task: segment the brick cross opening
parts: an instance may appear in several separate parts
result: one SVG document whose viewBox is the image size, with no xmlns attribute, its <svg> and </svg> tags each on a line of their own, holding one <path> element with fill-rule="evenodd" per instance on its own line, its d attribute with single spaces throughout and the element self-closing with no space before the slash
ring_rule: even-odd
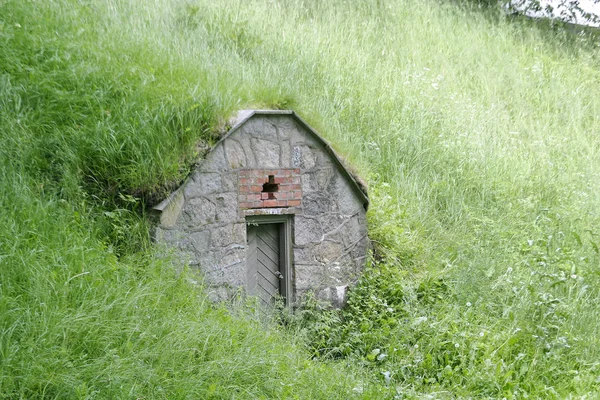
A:
<svg viewBox="0 0 600 400">
<path fill-rule="evenodd" d="M 278 208 L 301 207 L 302 191 L 300 169 L 254 169 L 252 170 L 239 170 L 238 195 L 239 208 L 246 210 L 269 208 Z"/>
<path fill-rule="evenodd" d="M 263 184 L 262 187 L 262 193 L 268 193 L 268 198 L 271 199 L 276 199 L 274 193 L 279 191 L 279 184 L 275 183 L 274 180 L 274 175 L 269 175 L 268 177 L 268 181 Z"/>
</svg>

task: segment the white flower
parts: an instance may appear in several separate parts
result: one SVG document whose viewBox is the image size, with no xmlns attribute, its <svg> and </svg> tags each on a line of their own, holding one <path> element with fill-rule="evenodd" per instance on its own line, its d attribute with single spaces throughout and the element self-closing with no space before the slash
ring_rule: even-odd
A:
<svg viewBox="0 0 600 400">
<path fill-rule="evenodd" d="M 455 346 L 455 348 L 459 348 L 461 346 L 457 343 L 453 346 Z"/>
<path fill-rule="evenodd" d="M 484 336 L 484 332 L 483 331 L 479 333 L 479 336 L 482 337 Z"/>
<path fill-rule="evenodd" d="M 467 302 L 466 305 L 467 307 L 471 307 L 472 305 L 472 303 L 471 302 Z"/>
<path fill-rule="evenodd" d="M 417 344 L 415 344 L 414 347 L 416 349 L 420 346 Z"/>
<path fill-rule="evenodd" d="M 382 373 L 384 376 L 384 380 L 385 378 L 386 385 L 389 385 L 391 381 L 391 372 L 389 371 L 383 371 Z"/>
</svg>

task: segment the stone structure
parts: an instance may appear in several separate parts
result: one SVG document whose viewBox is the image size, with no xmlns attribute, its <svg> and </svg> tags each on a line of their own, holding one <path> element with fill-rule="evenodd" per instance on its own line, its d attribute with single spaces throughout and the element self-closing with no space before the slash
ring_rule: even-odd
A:
<svg viewBox="0 0 600 400">
<path fill-rule="evenodd" d="M 156 229 L 156 240 L 174 247 L 188 264 L 199 267 L 217 299 L 225 299 L 241 288 L 269 303 L 280 294 L 289 305 L 299 300 L 309 291 L 336 306 L 343 304 L 347 287 L 356 280 L 363 266 L 369 244 L 366 223 L 367 196 L 365 190 L 345 168 L 328 144 L 293 111 L 243 111 L 239 115 L 234 127 L 218 142 L 185 183 L 167 199 L 154 208 L 160 212 L 160 222 Z"/>
</svg>

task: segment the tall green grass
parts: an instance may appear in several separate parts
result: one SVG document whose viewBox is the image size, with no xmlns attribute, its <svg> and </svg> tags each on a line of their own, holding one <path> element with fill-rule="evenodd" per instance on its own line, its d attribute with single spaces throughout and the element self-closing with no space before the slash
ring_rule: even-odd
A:
<svg viewBox="0 0 600 400">
<path fill-rule="evenodd" d="M 0 239 L 2 253 L 0 316 L 0 397 L 9 399 L 142 398 L 345 398 L 354 394 L 352 389 L 364 379 L 354 372 L 338 371 L 323 363 L 311 362 L 292 340 L 281 337 L 281 333 L 253 321 L 242 313 L 236 316 L 224 308 L 211 305 L 205 293 L 192 283 L 186 273 L 177 274 L 172 266 L 161 260 L 139 254 L 119 261 L 100 240 L 101 236 L 95 229 L 98 223 L 90 207 L 49 198 L 34 189 L 36 183 L 7 178 L 3 182 L 5 190 L 12 184 L 13 192 L 3 197 L 2 207 L 13 212 L 2 214 Z M 367 381 L 364 393 L 371 391 Z"/>
<path fill-rule="evenodd" d="M 210 131 L 220 116 L 217 99 L 204 89 L 209 85 L 179 62 L 175 67 L 165 53 L 154 53 L 148 43 L 125 37 L 113 28 L 119 26 L 120 15 L 111 3 L 94 10 L 94 4 L 68 3 L 3 2 L 0 6 L 0 185 L 0 398 L 343 398 L 373 394 L 380 390 L 356 368 L 339 368 L 311 360 L 293 338 L 251 319 L 243 310 L 235 313 L 211 304 L 193 274 L 178 270 L 149 246 L 149 224 L 144 209 L 179 182 L 202 150 L 196 143 L 206 146 L 215 136 Z"/>
<path fill-rule="evenodd" d="M 379 388 L 391 396 L 544 398 L 593 397 L 599 390 L 598 336 L 599 298 L 598 254 L 600 78 L 597 38 L 502 16 L 491 11 L 444 2 L 384 2 L 152 1 L 113 0 L 104 2 L 0 2 L 0 112 L 2 216 L 2 371 L 1 392 L 7 397 L 208 397 L 342 397 L 358 393 L 363 367 L 380 386 L 365 386 L 364 396 Z M 285 332 L 262 334 L 262 327 L 206 304 L 204 296 L 155 256 L 148 239 L 148 219 L 143 210 L 179 184 L 234 111 L 248 107 L 294 108 L 324 135 L 370 182 L 370 225 L 377 261 L 352 293 L 350 307 L 342 313 L 306 311 L 291 331 L 306 337 L 317 357 L 351 360 L 334 362 L 339 371 L 309 359 Z M 198 355 L 212 345 L 209 356 Z"/>
</svg>

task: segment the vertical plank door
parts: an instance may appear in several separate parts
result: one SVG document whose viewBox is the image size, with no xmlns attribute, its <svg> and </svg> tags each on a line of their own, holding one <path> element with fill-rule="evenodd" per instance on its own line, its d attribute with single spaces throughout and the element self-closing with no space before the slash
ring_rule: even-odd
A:
<svg viewBox="0 0 600 400">
<path fill-rule="evenodd" d="M 275 297 L 280 294 L 280 286 L 281 276 L 279 263 L 280 261 L 280 224 L 272 223 L 267 224 L 251 224 L 247 226 L 248 255 L 249 280 L 248 285 L 249 293 L 259 297 L 264 305 L 271 305 Z"/>
</svg>

